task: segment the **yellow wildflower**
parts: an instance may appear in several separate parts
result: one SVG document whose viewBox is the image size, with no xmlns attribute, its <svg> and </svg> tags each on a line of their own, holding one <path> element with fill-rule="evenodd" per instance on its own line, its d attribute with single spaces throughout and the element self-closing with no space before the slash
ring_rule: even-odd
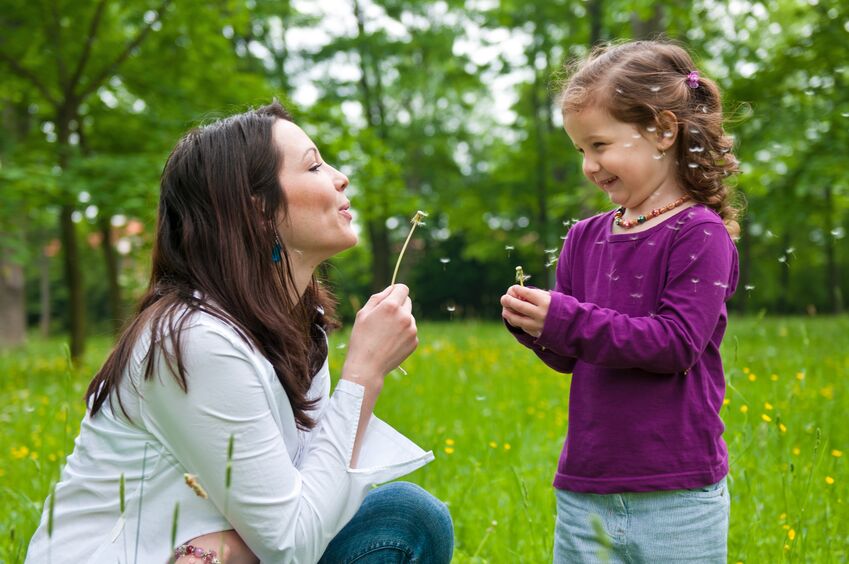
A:
<svg viewBox="0 0 849 564">
<path fill-rule="evenodd" d="M 11 452 L 13 458 L 18 459 L 26 458 L 29 454 L 29 448 L 24 445 L 19 447 L 12 447 Z"/>
<path fill-rule="evenodd" d="M 800 381 L 804 380 L 805 376 L 804 372 L 797 372 L 795 378 Z"/>
<path fill-rule="evenodd" d="M 770 377 L 771 381 L 776 382 L 774 381 L 778 381 L 779 378 L 778 375 L 773 373 Z"/>
<path fill-rule="evenodd" d="M 748 376 L 749 381 L 753 382 L 756 381 L 757 377 L 754 373 L 750 373 Z"/>
<path fill-rule="evenodd" d="M 744 374 L 748 374 L 750 371 L 751 370 L 747 367 L 744 367 L 742 370 Z"/>
<path fill-rule="evenodd" d="M 730 404 L 731 400 L 729 398 L 725 398 L 723 401 L 723 405 L 727 406 L 728 405 Z"/>
<path fill-rule="evenodd" d="M 789 529 L 787 534 L 788 538 L 792 541 L 795 539 L 796 535 L 796 534 L 795 530 L 791 528 L 792 529 Z"/>
<path fill-rule="evenodd" d="M 792 454 L 798 456 L 800 453 L 800 448 L 798 447 L 793 447 L 792 452 Z"/>
<path fill-rule="evenodd" d="M 831 454 L 832 456 L 837 458 L 842 457 L 843 453 L 842 451 L 835 449 L 831 451 Z"/>
<path fill-rule="evenodd" d="M 834 478 L 830 476 L 826 476 L 825 478 L 825 482 L 829 485 L 833 485 L 835 482 Z"/>
<path fill-rule="evenodd" d="M 779 517 L 780 522 L 781 521 L 784 521 L 786 518 L 786 513 L 782 513 Z"/>
<path fill-rule="evenodd" d="M 764 403 L 764 408 L 769 411 L 773 409 L 773 405 L 771 403 L 767 402 Z"/>
<path fill-rule="evenodd" d="M 445 444 L 449 446 L 453 446 L 455 443 L 454 439 L 448 438 L 445 440 Z"/>
<path fill-rule="evenodd" d="M 780 423 L 779 426 L 780 431 L 783 433 L 784 433 L 787 431 L 787 427 L 782 423 Z"/>
<path fill-rule="evenodd" d="M 505 443 L 503 447 L 505 450 L 509 450 L 511 449 L 511 445 L 509 443 Z"/>
<path fill-rule="evenodd" d="M 746 405 L 742 405 L 740 408 L 740 412 L 745 414 L 746 413 L 748 412 L 748 406 Z"/>
<path fill-rule="evenodd" d="M 489 444 L 490 447 L 494 449 L 498 447 L 498 444 L 494 441 L 490 441 Z"/>
<path fill-rule="evenodd" d="M 762 420 L 768 423 L 772 421 L 771 417 L 770 416 L 766 414 L 762 414 L 761 416 Z"/>
<path fill-rule="evenodd" d="M 449 455 L 454 453 L 454 448 L 449 447 L 445 447 L 444 450 L 446 454 L 450 454 Z"/>
</svg>

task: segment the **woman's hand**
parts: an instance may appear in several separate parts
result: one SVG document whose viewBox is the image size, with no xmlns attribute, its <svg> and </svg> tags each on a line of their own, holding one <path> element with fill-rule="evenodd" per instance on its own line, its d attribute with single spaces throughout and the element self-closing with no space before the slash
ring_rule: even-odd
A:
<svg viewBox="0 0 849 564">
<path fill-rule="evenodd" d="M 380 390 L 386 374 L 400 365 L 416 348 L 418 343 L 416 322 L 411 312 L 412 308 L 408 287 L 403 284 L 395 284 L 372 296 L 361 310 L 357 313 L 350 339 L 347 357 L 343 368 L 341 377 L 363 385 L 367 388 Z"/>
<path fill-rule="evenodd" d="M 223 564 L 259 564 L 259 561 L 235 530 L 224 531 L 206 534 L 188 541 L 187 544 L 207 550 L 214 550 Z M 177 559 L 175 564 L 202 564 L 202 559 L 186 555 Z"/>
<path fill-rule="evenodd" d="M 521 329 L 530 335 L 537 338 L 541 335 L 549 308 L 551 297 L 548 291 L 516 285 L 512 285 L 508 290 L 506 294 L 501 297 L 502 317 L 511 325 Z"/>
</svg>

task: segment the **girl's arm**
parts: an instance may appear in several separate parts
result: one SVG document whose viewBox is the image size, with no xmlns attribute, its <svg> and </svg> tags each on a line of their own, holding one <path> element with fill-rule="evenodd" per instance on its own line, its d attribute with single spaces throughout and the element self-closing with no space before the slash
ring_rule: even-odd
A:
<svg viewBox="0 0 849 564">
<path fill-rule="evenodd" d="M 519 312 L 521 316 L 510 322 L 539 337 L 534 344 L 563 355 L 608 368 L 636 368 L 658 373 L 676 373 L 686 371 L 697 361 L 707 346 L 724 311 L 725 301 L 733 294 L 738 278 L 736 251 L 722 224 L 695 224 L 676 241 L 670 253 L 666 283 L 660 296 L 657 310 L 653 316 L 629 316 L 589 303 L 581 302 L 566 293 L 552 292 L 549 300 L 542 299 L 538 290 L 513 287 L 519 299 L 506 296 L 507 305 Z M 693 279 L 703 281 L 704 291 L 694 292 Z"/>
</svg>

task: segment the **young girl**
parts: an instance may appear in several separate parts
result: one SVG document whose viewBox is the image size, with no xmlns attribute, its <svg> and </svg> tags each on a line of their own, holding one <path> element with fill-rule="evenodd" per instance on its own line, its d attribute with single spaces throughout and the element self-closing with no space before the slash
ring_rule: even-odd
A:
<svg viewBox="0 0 849 564">
<path fill-rule="evenodd" d="M 726 301 L 733 295 L 738 278 L 737 255 L 732 239 L 739 230 L 725 177 L 737 171 L 731 140 L 723 131 L 720 95 L 714 82 L 702 76 L 684 49 L 666 42 L 642 41 L 597 49 L 572 68 L 560 98 L 565 129 L 583 159 L 583 174 L 606 193 L 617 209 L 579 222 L 569 232 L 559 259 L 553 292 L 513 285 L 502 298 L 503 317 L 518 339 L 553 369 L 572 375 L 567 436 L 555 477 L 557 510 L 554 562 L 594 562 L 609 539 L 609 557 L 613 562 L 726 562 L 729 503 L 726 482 L 728 459 L 720 413 L 725 385 L 719 348 L 727 325 Z M 592 524 L 600 518 L 608 539 L 599 538 Z"/>
<path fill-rule="evenodd" d="M 118 344 L 87 390 L 88 409 L 76 443 L 29 547 L 26 563 L 140 563 L 213 564 L 418 561 L 447 564 L 453 550 L 453 529 L 447 507 L 417 485 L 397 481 L 374 489 L 371 485 L 399 478 L 434 458 L 372 414 L 387 373 L 399 365 L 417 346 L 417 332 L 407 288 L 399 283 L 373 296 L 356 316 L 339 381 L 331 395 L 326 332 L 336 327 L 333 298 L 315 276 L 315 268 L 324 260 L 356 244 L 345 175 L 324 161 L 316 145 L 278 103 L 191 130 L 174 148 L 163 171 L 150 286 Z"/>
</svg>

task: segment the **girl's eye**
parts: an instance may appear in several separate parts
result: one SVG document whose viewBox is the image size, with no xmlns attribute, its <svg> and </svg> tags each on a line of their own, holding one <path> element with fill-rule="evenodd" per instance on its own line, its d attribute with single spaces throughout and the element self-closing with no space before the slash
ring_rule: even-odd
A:
<svg viewBox="0 0 849 564">
<path fill-rule="evenodd" d="M 310 173 L 311 172 L 317 172 L 322 165 L 322 163 L 318 163 L 309 168 Z"/>
<path fill-rule="evenodd" d="M 605 145 L 606 145 L 606 143 L 600 142 L 597 142 L 593 143 L 593 148 L 597 149 Z"/>
</svg>

